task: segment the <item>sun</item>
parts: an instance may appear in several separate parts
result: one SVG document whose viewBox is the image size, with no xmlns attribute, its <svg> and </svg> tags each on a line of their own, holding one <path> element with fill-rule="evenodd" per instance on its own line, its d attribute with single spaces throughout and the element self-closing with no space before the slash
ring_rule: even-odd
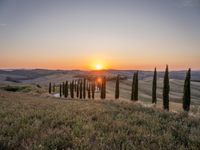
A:
<svg viewBox="0 0 200 150">
<path fill-rule="evenodd" d="M 96 64 L 96 68 L 95 66 L 96 70 L 102 70 L 103 68 L 104 67 L 100 64 Z"/>
</svg>

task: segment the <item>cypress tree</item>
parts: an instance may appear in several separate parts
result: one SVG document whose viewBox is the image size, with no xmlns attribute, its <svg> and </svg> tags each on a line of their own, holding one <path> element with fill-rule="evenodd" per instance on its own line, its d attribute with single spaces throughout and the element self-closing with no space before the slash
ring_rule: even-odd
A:
<svg viewBox="0 0 200 150">
<path fill-rule="evenodd" d="M 60 83 L 59 93 L 60 91 L 60 97 L 62 97 L 62 85 Z"/>
<path fill-rule="evenodd" d="M 76 93 L 76 97 L 79 98 L 79 81 L 77 81 L 77 88 Z"/>
<path fill-rule="evenodd" d="M 81 89 L 83 88 L 82 85 L 82 79 L 80 82 L 80 99 L 82 99 L 83 90 Z"/>
<path fill-rule="evenodd" d="M 89 80 L 87 80 L 86 83 L 86 89 L 88 92 L 89 88 Z"/>
<path fill-rule="evenodd" d="M 156 93 L 157 87 L 157 71 L 155 67 L 154 73 L 152 87 L 152 103 L 155 103 L 156 105 L 157 99 L 157 94 L 156 96 L 157 91 Z"/>
<path fill-rule="evenodd" d="M 191 69 L 189 69 L 186 76 L 184 85 L 184 89 L 183 102 L 183 108 L 185 111 L 189 111 L 190 109 L 191 95 L 190 81 L 191 79 Z"/>
<path fill-rule="evenodd" d="M 66 81 L 65 86 L 65 96 L 67 99 L 68 95 L 68 81 Z"/>
<path fill-rule="evenodd" d="M 93 80 L 92 85 L 92 99 L 96 98 L 95 97 L 95 82 Z"/>
<path fill-rule="evenodd" d="M 51 85 L 51 81 L 49 84 L 49 94 L 51 94 L 51 88 L 52 90 Z"/>
<path fill-rule="evenodd" d="M 102 78 L 101 89 L 101 99 L 105 99 L 106 97 L 106 77 L 104 77 Z"/>
<path fill-rule="evenodd" d="M 65 95 L 65 83 L 63 81 L 62 86 L 63 90 L 62 88 L 63 95 Z"/>
<path fill-rule="evenodd" d="M 105 100 L 106 96 L 106 77 L 104 77 L 104 97 L 103 97 Z"/>
<path fill-rule="evenodd" d="M 53 93 L 55 93 L 55 82 L 53 85 Z"/>
<path fill-rule="evenodd" d="M 101 91 L 101 95 L 100 96 L 102 100 L 103 98 L 104 92 L 103 94 L 104 90 L 104 81 L 102 77 L 101 84 L 101 89 L 100 87 Z"/>
<path fill-rule="evenodd" d="M 71 98 L 74 98 L 74 81 L 72 81 L 71 86 Z"/>
<path fill-rule="evenodd" d="M 135 89 L 134 91 L 135 85 L 135 74 L 134 72 L 132 83 L 132 87 L 131 96 L 131 100 L 134 100 L 134 93 Z"/>
<path fill-rule="evenodd" d="M 90 88 L 90 84 L 88 82 L 88 96 L 89 100 L 91 97 Z"/>
<path fill-rule="evenodd" d="M 120 76 L 118 75 L 116 79 L 116 83 L 115 92 L 115 99 L 118 99 L 119 97 L 119 82 Z"/>
<path fill-rule="evenodd" d="M 85 100 L 86 96 L 86 79 L 84 77 L 83 82 L 83 97 Z"/>
<path fill-rule="evenodd" d="M 77 90 L 77 81 L 75 79 L 74 84 L 74 92 L 78 91 Z"/>
<path fill-rule="evenodd" d="M 163 90 L 163 107 L 165 110 L 169 110 L 169 90 L 170 92 L 169 78 L 168 66 L 167 64 L 164 77 Z"/>
<path fill-rule="evenodd" d="M 134 82 L 135 84 L 134 87 L 135 85 L 134 90 L 134 100 L 137 101 L 138 99 L 138 70 L 135 74 L 135 82 Z"/>
<path fill-rule="evenodd" d="M 72 99 L 72 83 L 70 82 L 69 84 L 70 96 Z"/>
</svg>

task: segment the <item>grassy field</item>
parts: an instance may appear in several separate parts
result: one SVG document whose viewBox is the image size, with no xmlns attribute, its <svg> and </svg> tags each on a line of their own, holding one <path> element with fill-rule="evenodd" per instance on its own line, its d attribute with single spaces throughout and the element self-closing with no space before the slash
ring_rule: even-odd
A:
<svg viewBox="0 0 200 150">
<path fill-rule="evenodd" d="M 151 150 L 160 149 L 198 149 L 200 146 L 200 124 L 199 109 L 194 107 L 189 114 L 182 112 L 165 112 L 159 108 L 147 107 L 140 102 L 136 103 L 117 100 L 73 100 L 59 99 L 48 96 L 40 96 L 22 92 L 12 92 L 0 91 L 0 149 L 153 149 Z"/>
</svg>

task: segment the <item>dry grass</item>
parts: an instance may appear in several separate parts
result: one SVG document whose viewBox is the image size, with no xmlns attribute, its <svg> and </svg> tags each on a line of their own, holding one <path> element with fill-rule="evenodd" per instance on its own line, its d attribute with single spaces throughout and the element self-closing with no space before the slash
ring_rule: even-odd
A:
<svg viewBox="0 0 200 150">
<path fill-rule="evenodd" d="M 200 118 L 194 115 L 199 113 L 198 109 L 192 112 L 193 115 L 188 115 L 185 113 L 180 113 L 166 112 L 148 105 L 143 106 L 142 102 L 137 103 L 109 100 L 70 100 L 58 99 L 50 97 L 43 97 L 20 93 L 13 93 L 1 91 L 0 100 L 0 149 L 171 149 L 198 149 L 200 146 Z"/>
</svg>

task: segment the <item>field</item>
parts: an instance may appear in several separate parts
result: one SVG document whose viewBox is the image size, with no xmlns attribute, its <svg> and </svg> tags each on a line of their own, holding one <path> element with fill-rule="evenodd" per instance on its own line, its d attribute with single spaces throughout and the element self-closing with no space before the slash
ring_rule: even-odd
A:
<svg viewBox="0 0 200 150">
<path fill-rule="evenodd" d="M 108 100 L 70 100 L 58 99 L 50 97 L 40 97 L 22 93 L 12 93 L 2 92 L 0 99 L 0 128 L 0 149 L 84 149 L 195 149 L 200 147 L 200 121 L 198 108 L 194 109 L 189 115 L 183 113 L 164 112 L 158 108 L 146 107 L 141 103 L 137 103 Z"/>
<path fill-rule="evenodd" d="M 172 90 L 170 96 L 170 112 L 163 111 L 162 106 L 162 78 L 160 77 L 158 81 L 158 101 L 157 105 L 151 105 L 151 76 L 139 80 L 139 102 L 134 102 L 130 101 L 131 79 L 120 81 L 120 100 L 114 100 L 114 93 L 115 81 L 109 81 L 107 84 L 107 97 L 104 101 L 99 99 L 99 93 L 96 93 L 95 100 L 90 99 L 83 100 L 66 98 L 57 98 L 53 96 L 58 92 L 52 94 L 48 94 L 48 82 L 60 83 L 66 80 L 72 80 L 75 74 L 62 74 L 55 74 L 41 75 L 36 78 L 32 78 L 19 83 L 4 80 L 1 77 L 0 92 L 0 149 L 153 149 L 198 149 L 200 146 L 200 92 L 200 82 L 192 82 L 192 100 L 191 111 L 188 113 L 183 112 L 181 102 L 183 80 L 179 79 L 171 79 L 170 81 Z"/>
</svg>

